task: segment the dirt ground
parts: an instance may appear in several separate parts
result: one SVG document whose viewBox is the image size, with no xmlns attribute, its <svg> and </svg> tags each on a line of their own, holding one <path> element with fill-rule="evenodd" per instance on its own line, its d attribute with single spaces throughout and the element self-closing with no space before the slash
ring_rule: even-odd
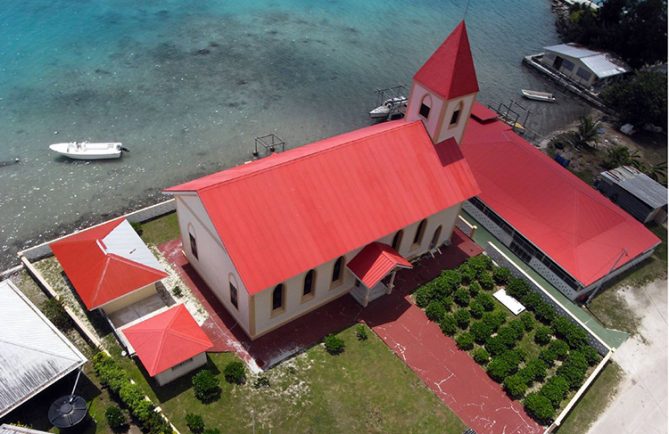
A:
<svg viewBox="0 0 669 434">
<path fill-rule="evenodd" d="M 643 433 L 650 434 L 668 433 L 667 366 L 668 359 L 667 352 L 668 326 L 667 320 L 667 280 L 657 280 L 641 288 L 622 288 L 617 291 L 636 315 L 641 318 L 639 333 L 629 339 L 614 353 L 613 358 L 620 366 L 625 374 L 618 388 L 618 392 L 612 399 L 607 408 L 589 430 L 590 434 L 624 433 L 629 434 Z"/>
</svg>

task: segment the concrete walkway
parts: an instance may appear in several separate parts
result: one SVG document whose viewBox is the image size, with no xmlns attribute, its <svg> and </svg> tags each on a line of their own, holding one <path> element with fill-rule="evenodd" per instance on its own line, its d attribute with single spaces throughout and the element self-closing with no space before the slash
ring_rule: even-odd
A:
<svg viewBox="0 0 669 434">
<path fill-rule="evenodd" d="M 619 291 L 635 314 L 642 318 L 639 333 L 626 341 L 613 356 L 613 360 L 618 363 L 624 372 L 624 377 L 618 388 L 618 392 L 605 411 L 591 427 L 589 433 L 596 434 L 624 433 L 629 434 L 666 434 L 668 430 L 668 406 L 667 343 L 668 334 L 667 311 L 667 280 L 660 280 L 640 288 L 626 288 Z"/>
</svg>

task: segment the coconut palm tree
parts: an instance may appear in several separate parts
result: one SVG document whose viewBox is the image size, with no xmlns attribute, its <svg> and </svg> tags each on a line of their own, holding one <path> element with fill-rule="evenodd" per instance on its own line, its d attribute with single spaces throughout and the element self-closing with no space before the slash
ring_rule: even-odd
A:
<svg viewBox="0 0 669 434">
<path fill-rule="evenodd" d="M 635 167 L 639 170 L 643 170 L 643 165 L 641 161 L 641 157 L 636 150 L 631 151 L 626 147 L 618 144 L 617 146 L 610 148 L 606 151 L 606 157 L 603 162 L 604 169 L 612 169 L 617 167 L 626 165 Z"/>
<path fill-rule="evenodd" d="M 577 129 L 572 135 L 572 145 L 577 148 L 584 148 L 590 150 L 594 150 L 597 144 L 599 139 L 601 122 L 598 120 L 594 120 L 589 116 L 582 116 Z"/>
</svg>

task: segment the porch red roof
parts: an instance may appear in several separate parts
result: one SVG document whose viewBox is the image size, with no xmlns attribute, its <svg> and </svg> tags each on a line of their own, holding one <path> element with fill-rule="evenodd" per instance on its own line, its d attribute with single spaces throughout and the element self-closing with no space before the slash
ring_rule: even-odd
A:
<svg viewBox="0 0 669 434">
<path fill-rule="evenodd" d="M 389 273 L 396 267 L 405 268 L 412 268 L 412 264 L 405 259 L 395 250 L 390 246 L 377 242 L 373 242 L 368 245 L 359 252 L 347 265 L 347 266 L 366 287 L 373 288 L 377 284 Z"/>
<path fill-rule="evenodd" d="M 450 140 L 434 145 L 420 120 L 410 123 L 400 120 L 368 127 L 300 147 L 170 188 L 166 192 L 196 192 L 249 293 L 254 294 L 360 247 L 457 204 L 477 194 L 479 189 L 455 141 Z"/>
<path fill-rule="evenodd" d="M 471 53 L 465 22 L 462 21 L 413 77 L 414 79 L 445 99 L 450 99 L 470 94 L 479 91 L 473 59 Z"/>
<path fill-rule="evenodd" d="M 461 148 L 481 187 L 480 199 L 489 207 L 571 275 L 585 286 L 592 284 L 609 273 L 612 267 L 618 268 L 659 244 L 660 240 L 644 226 L 616 205 L 512 131 L 510 127 L 500 121 L 482 123 L 474 116 L 468 123 Z M 624 255 L 618 260 L 624 249 Z"/>
<path fill-rule="evenodd" d="M 209 350 L 213 345 L 207 336 L 197 324 L 184 305 L 180 304 L 168 310 L 122 330 L 124 334 L 150 376 L 154 376 L 205 351 Z"/>
<path fill-rule="evenodd" d="M 127 224 L 124 219 L 118 219 L 113 221 L 79 232 L 50 244 L 51 249 L 83 302 L 89 310 L 95 309 L 109 302 L 168 276 L 164 271 L 130 259 L 109 249 L 103 240 L 122 224 Z M 140 244 L 146 248 L 134 231 L 130 235 L 126 229 L 121 236 L 135 236 L 137 240 L 128 240 Z M 139 261 L 146 257 L 138 256 Z M 127 238 L 120 241 L 128 242 Z"/>
</svg>

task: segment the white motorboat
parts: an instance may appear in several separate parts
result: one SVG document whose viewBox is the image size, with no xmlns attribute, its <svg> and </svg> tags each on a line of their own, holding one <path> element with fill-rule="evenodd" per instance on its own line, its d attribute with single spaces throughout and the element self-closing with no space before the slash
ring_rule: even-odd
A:
<svg viewBox="0 0 669 434">
<path fill-rule="evenodd" d="M 521 92 L 523 96 L 529 99 L 546 102 L 555 102 L 556 100 L 552 93 L 536 91 L 521 89 Z"/>
<path fill-rule="evenodd" d="M 397 114 L 403 114 L 406 112 L 407 104 L 407 98 L 403 96 L 398 97 L 390 98 L 384 101 L 383 104 L 370 111 L 369 114 L 372 119 L 379 119 L 386 118 L 392 115 Z"/>
<path fill-rule="evenodd" d="M 72 159 L 83 160 L 112 159 L 121 158 L 122 152 L 128 150 L 122 146 L 122 143 L 115 142 L 105 143 L 93 143 L 92 142 L 72 142 L 52 144 L 48 147 L 53 151 L 59 154 Z"/>
</svg>

